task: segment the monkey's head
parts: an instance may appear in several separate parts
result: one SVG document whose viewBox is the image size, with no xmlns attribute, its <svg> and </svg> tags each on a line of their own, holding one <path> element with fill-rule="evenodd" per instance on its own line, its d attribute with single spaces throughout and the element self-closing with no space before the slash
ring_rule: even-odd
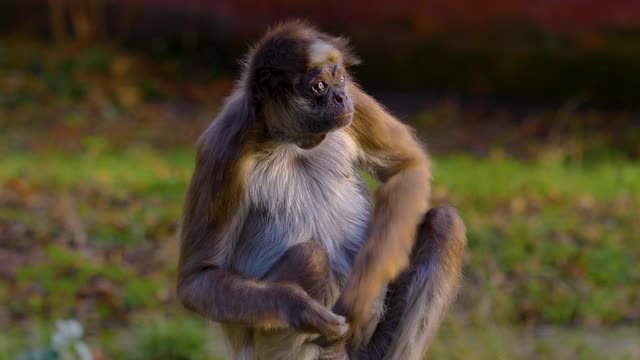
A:
<svg viewBox="0 0 640 360">
<path fill-rule="evenodd" d="M 248 77 L 246 82 L 258 113 L 264 121 L 269 134 L 274 140 L 294 143 L 303 148 L 311 148 L 321 143 L 327 133 L 350 125 L 353 117 L 354 107 L 349 95 L 347 85 L 350 79 L 346 69 L 349 65 L 358 64 L 358 60 L 349 50 L 347 41 L 342 38 L 336 38 L 320 32 L 300 22 L 291 22 L 282 25 L 269 32 L 249 54 L 247 65 Z"/>
</svg>

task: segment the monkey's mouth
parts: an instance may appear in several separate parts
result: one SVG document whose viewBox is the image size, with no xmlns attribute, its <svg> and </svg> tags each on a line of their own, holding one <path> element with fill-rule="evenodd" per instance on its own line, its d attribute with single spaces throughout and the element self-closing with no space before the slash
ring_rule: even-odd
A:
<svg viewBox="0 0 640 360">
<path fill-rule="evenodd" d="M 327 134 L 328 133 L 318 133 L 320 134 L 315 134 L 307 136 L 303 139 L 300 140 L 296 142 L 296 145 L 301 148 L 306 150 L 311 149 L 317 146 L 326 138 Z"/>
<path fill-rule="evenodd" d="M 301 148 L 306 150 L 311 149 L 317 146 L 322 143 L 329 133 L 341 130 L 351 125 L 353 117 L 354 112 L 350 112 L 338 116 L 334 118 L 331 122 L 331 126 L 327 128 L 314 132 L 307 134 L 301 137 L 295 141 L 296 145 Z"/>
</svg>

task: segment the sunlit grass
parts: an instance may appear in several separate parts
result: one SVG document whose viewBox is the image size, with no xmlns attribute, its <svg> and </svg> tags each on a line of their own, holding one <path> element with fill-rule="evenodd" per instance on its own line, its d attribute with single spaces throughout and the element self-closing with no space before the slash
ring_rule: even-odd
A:
<svg viewBox="0 0 640 360">
<path fill-rule="evenodd" d="M 637 358 L 639 349 L 625 339 L 636 335 L 640 329 L 624 326 L 637 317 L 637 290 L 640 285 L 640 244 L 637 240 L 640 232 L 637 210 L 640 206 L 640 162 L 600 162 L 578 165 L 561 162 L 524 162 L 507 158 L 481 158 L 454 155 L 434 158 L 434 204 L 449 203 L 459 208 L 467 225 L 469 242 L 464 271 L 466 281 L 455 309 L 464 315 L 451 318 L 436 339 L 431 354 L 438 359 L 599 358 Z M 114 295 L 135 312 L 161 313 L 169 307 L 158 295 L 173 292 L 176 255 L 169 251 L 152 273 L 138 271 L 133 264 L 105 256 L 100 264 L 71 247 L 60 247 L 54 241 L 65 229 L 52 213 L 59 199 L 70 198 L 77 216 L 84 222 L 88 246 L 98 252 L 174 242 L 183 197 L 193 166 L 193 151 L 189 149 L 162 151 L 139 147 L 116 151 L 94 146 L 81 153 L 5 153 L 0 158 L 0 191 L 8 190 L 26 196 L 37 192 L 54 198 L 52 209 L 35 210 L 28 206 L 0 208 L 0 216 L 4 222 L 38 230 L 40 246 L 45 252 L 37 264 L 18 268 L 17 277 L 20 287 L 35 283 L 49 292 L 34 297 L 27 302 L 12 305 L 14 310 L 28 314 L 38 321 L 42 317 L 71 313 L 75 305 L 73 297 L 87 279 L 97 276 L 109 280 Z M 111 329 L 102 330 L 91 340 L 116 358 L 148 359 L 143 354 L 130 351 L 141 348 L 154 356 L 191 354 L 203 358 L 219 353 L 219 347 L 211 348 L 199 333 L 205 324 L 190 317 L 139 323 L 114 336 Z M 0 333 L 0 359 L 31 344 L 17 332 Z M 10 286 L 0 283 L 0 302 L 10 302 Z M 41 310 L 44 303 L 57 304 L 57 310 L 48 314 Z M 104 307 L 99 307 L 96 321 L 111 316 Z M 614 339 L 620 343 L 608 354 Z M 536 333 L 539 328 L 552 329 L 547 333 Z M 618 329 L 608 336 L 607 329 Z"/>
<path fill-rule="evenodd" d="M 510 159 L 484 159 L 461 155 L 455 156 L 436 157 L 434 163 L 434 183 L 461 197 L 486 198 L 507 198 L 519 195 L 561 197 L 593 196 L 596 200 L 614 197 L 629 197 L 640 200 L 640 162 L 606 162 L 584 165 L 569 165 L 561 163 L 542 164 L 522 162 Z M 156 152 L 143 148 L 137 148 L 118 152 L 65 154 L 59 153 L 31 154 L 17 153 L 4 154 L 0 159 L 0 178 L 23 178 L 38 184 L 62 187 L 76 186 L 87 182 L 108 186 L 123 186 L 130 189 L 174 193 L 183 191 L 193 168 L 193 152 L 189 150 L 178 150 L 163 152 Z"/>
<path fill-rule="evenodd" d="M 558 196 L 572 196 L 590 195 L 598 199 L 626 196 L 640 198 L 640 162 L 602 162 L 584 165 L 571 165 L 560 162 L 552 163 L 526 163 L 510 159 L 479 159 L 468 156 L 449 156 L 436 159 L 434 173 L 436 183 L 445 185 L 463 196 L 484 197 L 511 197 L 519 195 Z"/>
<path fill-rule="evenodd" d="M 146 149 L 134 149 L 129 151 L 105 153 L 91 153 L 65 154 L 57 153 L 35 154 L 8 154 L 0 158 L 0 178 L 6 178 L 24 179 L 35 185 L 45 186 L 49 189 L 62 189 L 90 184 L 114 189 L 121 188 L 128 191 L 141 191 L 149 193 L 160 193 L 166 196 L 182 196 L 193 167 L 193 157 L 190 151 L 177 151 L 162 153 L 153 152 Z"/>
</svg>

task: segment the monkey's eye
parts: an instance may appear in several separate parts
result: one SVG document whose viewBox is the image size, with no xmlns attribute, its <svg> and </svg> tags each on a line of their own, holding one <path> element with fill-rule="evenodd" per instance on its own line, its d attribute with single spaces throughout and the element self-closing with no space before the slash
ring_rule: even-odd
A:
<svg viewBox="0 0 640 360">
<path fill-rule="evenodd" d="M 339 80 L 341 82 L 339 83 L 344 83 L 345 81 L 345 77 L 343 76 L 341 76 Z"/>
<path fill-rule="evenodd" d="M 319 93 L 323 91 L 326 87 L 326 84 L 322 81 L 318 81 L 312 85 L 312 89 L 315 93 Z"/>
</svg>

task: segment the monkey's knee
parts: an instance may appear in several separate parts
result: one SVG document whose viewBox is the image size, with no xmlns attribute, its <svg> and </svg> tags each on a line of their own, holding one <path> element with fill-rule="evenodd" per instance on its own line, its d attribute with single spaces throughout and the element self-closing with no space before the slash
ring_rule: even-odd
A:
<svg viewBox="0 0 640 360">
<path fill-rule="evenodd" d="M 466 228 L 464 223 L 456 209 L 449 206 L 439 206 L 428 211 L 418 229 L 415 247 L 413 257 L 422 257 L 436 253 L 440 253 L 449 257 L 462 257 L 466 244 Z"/>
<path fill-rule="evenodd" d="M 331 272 L 329 259 L 325 251 L 317 244 L 313 242 L 307 241 L 296 244 L 290 247 L 274 266 L 271 271 L 267 274 L 266 279 L 279 282 L 291 282 L 299 285 L 313 298 L 320 300 L 325 297 L 326 290 L 329 285 Z"/>
</svg>

